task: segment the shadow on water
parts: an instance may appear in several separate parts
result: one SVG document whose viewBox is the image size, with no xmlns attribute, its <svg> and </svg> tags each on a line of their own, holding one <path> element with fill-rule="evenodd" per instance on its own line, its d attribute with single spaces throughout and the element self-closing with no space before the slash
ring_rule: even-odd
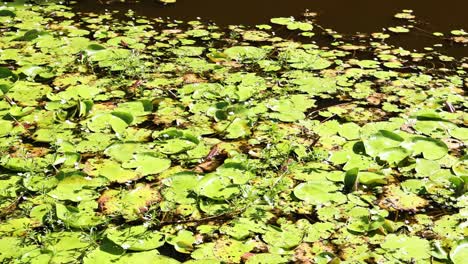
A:
<svg viewBox="0 0 468 264">
<path fill-rule="evenodd" d="M 468 0 L 432 0 L 418 1 L 396 0 L 354 0 L 350 1 L 340 0 L 237 0 L 233 1 L 221 0 L 177 0 L 176 4 L 163 5 L 156 0 L 141 0 L 137 2 L 128 0 L 124 3 L 117 0 L 80 0 L 74 7 L 76 11 L 101 13 L 106 11 L 118 10 L 124 13 L 131 8 L 138 15 L 167 18 L 182 20 L 193 20 L 199 18 L 206 21 L 211 21 L 221 25 L 232 25 L 236 24 L 251 25 L 268 23 L 270 18 L 281 16 L 292 16 L 299 17 L 307 10 L 318 13 L 318 23 L 324 27 L 333 29 L 342 34 L 369 33 L 380 31 L 385 27 L 405 24 L 394 18 L 394 14 L 404 9 L 413 9 L 417 19 L 418 24 L 411 34 L 405 34 L 391 40 L 390 44 L 408 49 L 420 50 L 425 47 L 431 47 L 435 44 L 439 44 L 440 40 L 431 36 L 431 32 L 443 32 L 447 34 L 454 29 L 468 28 L 468 20 L 466 14 L 468 7 Z M 468 50 L 467 45 L 458 44 L 447 42 L 438 50 L 449 55 L 460 57 L 468 56 Z"/>
</svg>

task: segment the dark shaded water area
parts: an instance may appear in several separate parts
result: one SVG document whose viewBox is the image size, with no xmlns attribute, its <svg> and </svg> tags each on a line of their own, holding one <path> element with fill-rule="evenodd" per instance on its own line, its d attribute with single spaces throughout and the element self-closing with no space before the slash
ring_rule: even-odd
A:
<svg viewBox="0 0 468 264">
<path fill-rule="evenodd" d="M 125 2 L 100 0 L 81 0 L 73 6 L 75 11 L 100 13 L 117 10 L 124 13 L 131 9 L 138 15 L 154 18 L 158 17 L 176 19 L 185 21 L 199 19 L 213 22 L 219 25 L 254 25 L 268 23 L 271 17 L 288 16 L 301 17 L 305 11 L 317 13 L 317 23 L 323 27 L 332 29 L 341 34 L 369 33 L 382 31 L 382 28 L 407 24 L 407 22 L 394 18 L 394 15 L 404 9 L 412 9 L 416 17 L 417 23 L 411 33 L 390 38 L 388 42 L 393 45 L 407 49 L 420 51 L 426 47 L 431 47 L 442 53 L 460 58 L 468 56 L 468 45 L 447 41 L 442 41 L 432 36 L 432 32 L 442 32 L 447 35 L 453 29 L 468 29 L 468 17 L 466 13 L 468 9 L 468 0 L 432 0 L 418 1 L 396 0 L 354 0 L 350 1 L 342 0 L 240 0 L 233 1 L 221 0 L 179 0 L 174 4 L 162 4 L 155 0 L 141 0 L 137 2 L 129 1 Z"/>
</svg>

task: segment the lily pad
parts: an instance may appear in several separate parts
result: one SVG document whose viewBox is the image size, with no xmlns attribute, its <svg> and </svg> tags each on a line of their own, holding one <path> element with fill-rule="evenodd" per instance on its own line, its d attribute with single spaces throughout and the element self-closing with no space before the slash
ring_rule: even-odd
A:
<svg viewBox="0 0 468 264">
<path fill-rule="evenodd" d="M 381 206 L 393 211 L 397 210 L 408 211 L 413 210 L 417 210 L 428 205 L 428 201 L 412 193 L 409 193 L 402 190 L 397 186 L 391 184 L 387 189 L 380 203 Z"/>
<path fill-rule="evenodd" d="M 157 191 L 151 188 L 151 186 L 143 184 L 138 184 L 132 190 L 126 191 L 124 190 L 120 191 L 111 189 L 102 193 L 98 200 L 99 206 L 104 213 L 110 215 L 122 215 L 126 219 L 130 221 L 140 218 L 148 210 L 151 205 L 160 199 Z"/>
<path fill-rule="evenodd" d="M 164 235 L 156 231 L 149 231 L 145 226 L 139 225 L 141 226 L 132 226 L 125 228 L 111 228 L 106 230 L 107 238 L 116 244 L 122 247 L 122 248 L 134 251 L 145 251 L 154 249 L 159 247 L 164 244 Z"/>
<path fill-rule="evenodd" d="M 254 242 L 251 241 L 243 242 L 231 239 L 224 238 L 217 241 L 214 246 L 213 251 L 215 256 L 222 261 L 228 262 L 232 262 L 236 263 L 240 262 L 242 256 L 246 253 L 250 251 L 255 247 Z"/>
<path fill-rule="evenodd" d="M 259 254 L 255 254 L 246 261 L 247 264 L 266 264 L 264 263 L 276 264 L 287 263 L 289 259 L 285 256 L 275 254 L 261 253 Z"/>
<path fill-rule="evenodd" d="M 436 160 L 441 158 L 445 156 L 448 152 L 448 147 L 442 141 L 430 138 L 420 137 L 413 137 L 410 144 L 403 146 L 413 151 L 413 155 L 418 155 L 416 154 L 422 153 L 424 158 L 431 160 Z"/>
<path fill-rule="evenodd" d="M 226 200 L 239 193 L 240 191 L 236 185 L 234 185 L 228 177 L 226 177 L 214 174 L 208 174 L 201 179 L 197 185 L 196 190 L 198 194 L 212 199 L 221 201 Z"/>
<path fill-rule="evenodd" d="M 264 241 L 273 247 L 277 247 L 286 249 L 290 249 L 300 244 L 303 238 L 304 234 L 302 230 L 293 225 L 289 224 L 284 224 L 280 226 L 282 227 L 271 226 L 267 229 L 265 233 L 262 237 Z"/>
<path fill-rule="evenodd" d="M 55 189 L 54 189 L 47 194 L 55 199 L 62 200 L 70 200 L 76 202 L 86 200 L 93 200 L 99 196 L 95 189 L 106 184 L 107 180 L 103 178 L 94 178 L 88 177 L 79 173 L 71 173 L 67 174 L 64 174 L 58 177 L 59 179 L 58 183 Z"/>
<path fill-rule="evenodd" d="M 431 257 L 429 253 L 430 249 L 430 245 L 428 241 L 424 239 L 417 237 L 401 235 L 389 234 L 386 238 L 381 247 L 391 254 L 394 257 L 402 261 L 421 260 L 426 260 Z"/>
<path fill-rule="evenodd" d="M 136 172 L 144 176 L 146 175 L 157 174 L 162 172 L 168 169 L 171 165 L 171 160 L 162 158 L 159 158 L 149 154 L 137 154 L 134 159 L 122 164 L 122 168 L 134 168 Z"/>
<path fill-rule="evenodd" d="M 453 262 L 455 264 L 460 264 L 464 262 L 467 259 L 468 255 L 468 243 L 466 239 L 461 241 L 450 251 L 450 258 Z"/>
<path fill-rule="evenodd" d="M 13 127 L 13 123 L 10 121 L 4 120 L 0 120 L 0 137 L 9 135 L 12 131 Z"/>
<path fill-rule="evenodd" d="M 342 203 L 346 201 L 346 196 L 338 191 L 339 187 L 329 182 L 325 181 L 308 181 L 308 182 L 300 184 L 294 188 L 294 195 L 298 198 L 308 203 L 316 205 L 322 204 L 335 203 Z"/>
<path fill-rule="evenodd" d="M 161 256 L 157 250 L 142 251 L 142 252 L 125 253 L 125 250 L 119 246 L 107 240 L 105 240 L 100 247 L 93 250 L 84 257 L 83 263 L 90 264 L 100 263 L 104 264 L 117 263 L 121 264 L 128 263 L 145 262 L 149 261 L 161 263 L 176 264 L 180 262 L 165 256 Z"/>
<path fill-rule="evenodd" d="M 229 58 L 240 61 L 249 61 L 254 62 L 262 59 L 266 57 L 267 51 L 263 50 L 263 49 L 251 46 L 234 46 L 224 50 L 224 52 Z"/>
</svg>

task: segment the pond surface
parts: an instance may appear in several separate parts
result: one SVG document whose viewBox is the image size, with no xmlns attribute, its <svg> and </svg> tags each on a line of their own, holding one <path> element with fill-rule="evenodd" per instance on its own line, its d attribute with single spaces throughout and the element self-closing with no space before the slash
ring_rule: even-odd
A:
<svg viewBox="0 0 468 264">
<path fill-rule="evenodd" d="M 397 0 L 393 1 L 358 0 L 348 1 L 337 0 L 327 1 L 297 0 L 288 1 L 280 0 L 239 0 L 235 1 L 203 0 L 192 1 L 188 0 L 178 0 L 176 4 L 165 5 L 153 0 L 144 0 L 137 2 L 110 2 L 91 0 L 84 0 L 75 5 L 75 10 L 85 12 L 105 12 L 105 10 L 118 10 L 124 13 L 131 8 L 136 14 L 151 17 L 168 17 L 183 20 L 193 20 L 198 18 L 215 22 L 220 25 L 231 25 L 235 24 L 252 25 L 268 23 L 270 18 L 282 16 L 292 16 L 299 17 L 307 10 L 318 13 L 318 23 L 324 27 L 333 29 L 342 34 L 369 33 L 380 31 L 382 28 L 402 24 L 392 16 L 403 9 L 413 9 L 418 21 L 418 29 L 413 32 L 391 40 L 389 43 L 409 49 L 420 49 L 440 43 L 439 39 L 432 37 L 431 32 L 448 32 L 453 29 L 468 28 L 468 20 L 466 16 L 466 10 L 468 10 L 468 1 L 462 0 L 452 0 L 440 1 L 436 0 L 416 1 Z M 441 52 L 458 57 L 468 56 L 468 49 L 466 45 L 443 43 L 444 47 L 438 48 Z"/>
<path fill-rule="evenodd" d="M 461 1 L 444 1 L 454 12 L 428 1 L 418 6 L 401 1 L 376 1 L 352 1 L 339 6 L 336 1 L 230 1 L 178 0 L 174 6 L 145 1 L 138 3 L 99 3 L 106 0 L 85 0 L 70 7 L 44 0 L 36 4 L 24 4 L 26 0 L 17 0 L 0 6 L 0 243 L 0 263 L 68 263 L 73 261 L 86 264 L 127 263 L 201 264 L 242 263 L 424 263 L 465 264 L 468 257 L 466 229 L 468 210 L 468 102 L 465 91 L 468 87 L 467 29 Z"/>
</svg>

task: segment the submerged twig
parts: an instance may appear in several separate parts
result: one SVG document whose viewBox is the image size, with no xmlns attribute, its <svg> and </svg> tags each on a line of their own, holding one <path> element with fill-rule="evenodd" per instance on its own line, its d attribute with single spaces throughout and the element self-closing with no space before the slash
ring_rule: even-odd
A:
<svg viewBox="0 0 468 264">
<path fill-rule="evenodd" d="M 212 216 L 202 218 L 198 219 L 174 220 L 176 221 L 163 221 L 159 222 L 158 226 L 172 225 L 176 224 L 195 223 L 199 223 L 213 220 L 221 218 L 232 218 L 244 212 L 246 208 L 244 208 L 231 212 L 224 213 Z"/>
</svg>

